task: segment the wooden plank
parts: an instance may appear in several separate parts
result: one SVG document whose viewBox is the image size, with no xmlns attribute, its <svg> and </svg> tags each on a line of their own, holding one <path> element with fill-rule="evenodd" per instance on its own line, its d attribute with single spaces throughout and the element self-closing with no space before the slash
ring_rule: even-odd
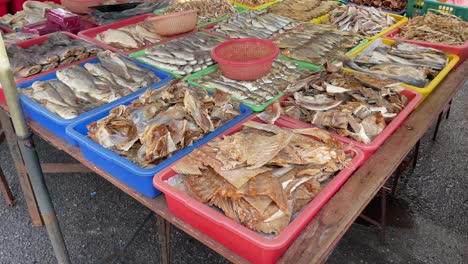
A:
<svg viewBox="0 0 468 264">
<path fill-rule="evenodd" d="M 80 163 L 42 163 L 41 165 L 43 173 L 86 173 L 91 172 L 93 171 L 84 166 Z"/>
<path fill-rule="evenodd" d="M 456 71 L 451 73 L 442 83 L 408 118 L 403 124 L 378 150 L 360 169 L 355 172 L 345 184 L 319 212 L 281 259 L 279 263 L 321 263 L 325 261 L 337 243 L 355 220 L 417 142 L 424 134 L 456 93 L 463 85 L 467 79 L 466 74 L 468 70 L 468 61 L 465 61 Z"/>
<path fill-rule="evenodd" d="M 15 202 L 15 199 L 11 191 L 5 176 L 0 166 L 0 192 L 4 197 L 7 204 L 12 208 Z"/>
<path fill-rule="evenodd" d="M 42 226 L 44 225 L 34 194 L 26 169 L 23 163 L 23 161 L 17 142 L 17 138 L 12 124 L 10 118 L 5 110 L 3 110 L 7 108 L 2 104 L 0 104 L 0 122 L 4 131 L 5 136 L 7 144 L 15 166 L 21 188 L 25 199 L 29 214 L 31 218 L 33 226 Z"/>
</svg>

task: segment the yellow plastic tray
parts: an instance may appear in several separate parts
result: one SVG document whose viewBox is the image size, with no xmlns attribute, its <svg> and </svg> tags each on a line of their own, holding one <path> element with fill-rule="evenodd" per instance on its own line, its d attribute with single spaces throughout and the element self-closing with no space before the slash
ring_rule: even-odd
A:
<svg viewBox="0 0 468 264">
<path fill-rule="evenodd" d="M 254 7 L 242 4 L 237 2 L 233 0 L 227 0 L 227 2 L 229 2 L 235 5 L 251 10 L 257 10 L 264 9 L 278 2 L 283 1 L 281 0 L 274 0 L 269 2 L 262 5 L 256 6 Z"/>
<path fill-rule="evenodd" d="M 408 18 L 407 17 L 395 14 L 384 12 L 386 14 L 390 16 L 395 19 L 396 23 L 393 25 L 384 29 L 379 33 L 375 35 L 370 37 L 365 37 L 369 40 L 372 40 L 378 38 L 391 31 L 403 25 L 408 22 Z M 310 23 L 317 24 L 321 24 L 328 20 L 330 18 L 330 14 L 326 14 L 326 15 L 320 17 L 312 20 Z"/>
<path fill-rule="evenodd" d="M 452 54 L 447 54 L 449 61 L 445 68 L 443 69 L 438 74 L 426 87 L 422 88 L 406 84 L 403 84 L 404 87 L 418 92 L 423 95 L 423 101 L 431 93 L 448 74 L 452 70 L 459 60 L 459 56 Z M 375 41 L 371 41 L 365 45 L 349 53 L 346 57 L 352 58 L 359 54 L 368 48 Z M 388 45 L 392 45 L 396 43 L 396 41 L 391 39 L 381 38 L 383 44 Z"/>
</svg>

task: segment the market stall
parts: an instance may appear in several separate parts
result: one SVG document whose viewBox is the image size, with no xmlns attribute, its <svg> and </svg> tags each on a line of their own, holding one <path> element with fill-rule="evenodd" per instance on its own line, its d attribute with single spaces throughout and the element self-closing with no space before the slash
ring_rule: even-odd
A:
<svg viewBox="0 0 468 264">
<path fill-rule="evenodd" d="M 198 3 L 175 4 L 142 16 L 142 7 L 119 18 L 125 20 L 82 31 L 77 36 L 70 33 L 56 33 L 45 36 L 33 46 L 13 42 L 6 48 L 15 76 L 3 73 L 2 82 L 8 101 L 0 100 L 2 126 L 14 158 L 33 223 L 41 223 L 36 203 L 37 198 L 59 262 L 69 261 L 43 180 L 42 172 L 93 171 L 159 215 L 159 233 L 162 263 L 170 263 L 170 228 L 172 224 L 235 263 L 292 263 L 324 262 L 342 236 L 378 191 L 386 195 L 385 184 L 435 120 L 439 118 L 466 81 L 466 34 L 462 19 L 437 12 L 409 20 L 397 13 L 406 6 L 388 7 L 386 11 L 353 5 L 343 6 L 333 1 L 284 1 L 277 3 L 254 1 L 231 5 L 217 0 L 205 0 Z M 24 110 L 28 127 L 39 136 L 77 160 L 81 165 L 38 166 L 32 141 L 21 123 L 23 116 L 18 101 Z M 425 22 L 417 21 L 433 15 L 447 19 L 457 26 L 446 38 L 432 39 L 413 33 L 423 31 Z M 183 30 L 169 34 L 157 31 L 164 18 L 178 22 L 173 12 L 180 12 L 190 25 Z M 45 62 L 37 65 L 20 56 L 20 47 Z M 117 19 L 114 15 L 93 14 L 95 23 Z M 220 13 L 213 17 L 207 17 L 206 7 L 219 4 Z M 18 143 L 10 120 L 8 105 L 19 137 Z M 249 11 L 245 4 L 264 6 Z M 298 11 L 307 15 L 299 19 Z M 361 17 L 372 16 L 368 22 Z M 42 44 L 47 51 L 39 50 Z"/>
</svg>

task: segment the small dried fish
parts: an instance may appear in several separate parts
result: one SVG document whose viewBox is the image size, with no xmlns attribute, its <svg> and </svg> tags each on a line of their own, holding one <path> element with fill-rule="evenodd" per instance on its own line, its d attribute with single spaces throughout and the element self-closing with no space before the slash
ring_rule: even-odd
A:
<svg viewBox="0 0 468 264">
<path fill-rule="evenodd" d="M 248 6 L 253 7 L 255 7 L 266 4 L 270 2 L 272 2 L 272 0 L 235 0 L 234 2 Z"/>
<path fill-rule="evenodd" d="M 403 88 L 395 81 L 387 79 L 380 79 L 366 74 L 342 72 L 324 72 L 318 72 L 316 78 L 303 89 L 294 93 L 294 95 L 283 102 L 281 112 L 296 119 L 322 127 L 346 137 L 368 144 L 384 130 L 387 126 L 407 104 L 407 98 L 399 93 Z M 278 114 L 271 110 L 274 106 L 269 106 L 260 118 L 273 122 Z"/>
<path fill-rule="evenodd" d="M 168 70 L 181 75 L 186 75 L 206 68 L 214 63 L 211 57 L 211 50 L 217 45 L 222 42 L 222 40 L 210 35 L 202 33 L 197 33 L 186 36 L 149 48 L 145 49 L 145 55 L 136 57 L 136 59 L 150 65 Z"/>
<path fill-rule="evenodd" d="M 202 24 L 208 22 L 227 16 L 231 16 L 235 14 L 236 10 L 234 6 L 226 1 L 220 0 L 196 0 L 194 1 L 175 1 L 163 12 L 166 14 L 183 11 L 196 10 L 198 15 L 198 24 Z"/>
<path fill-rule="evenodd" d="M 342 59 L 347 51 L 348 51 L 357 45 L 363 38 L 362 36 L 350 31 L 342 31 L 328 25 L 303 24 L 304 25 L 289 31 L 279 36 L 279 38 L 274 41 L 281 50 L 281 53 L 286 56 L 291 58 L 308 62 L 317 65 L 321 65 L 327 62 L 331 62 L 336 59 Z"/>
<path fill-rule="evenodd" d="M 397 37 L 405 39 L 413 40 L 457 46 L 464 45 L 468 40 L 468 22 L 456 17 L 442 12 L 437 14 L 429 12 L 424 15 L 412 18 L 410 22 L 401 27 L 401 32 Z"/>
<path fill-rule="evenodd" d="M 109 29 L 105 31 L 101 32 L 95 36 L 96 39 L 105 43 L 113 47 L 126 51 L 139 48 L 159 41 L 165 38 L 155 33 L 154 28 L 148 20 L 123 27 L 116 29 Z"/>
<path fill-rule="evenodd" d="M 348 5 L 346 7 L 340 8 L 330 14 L 330 18 L 323 24 L 330 24 L 341 30 L 348 31 L 352 31 L 365 36 L 373 36 L 379 33 L 383 30 L 395 24 L 396 22 L 394 18 L 385 13 L 381 9 L 377 9 L 373 7 L 368 7 Z"/>
<path fill-rule="evenodd" d="M 399 12 L 403 10 L 407 7 L 407 0 L 348 0 L 348 2 L 366 6 L 371 6 L 393 11 Z"/>
<path fill-rule="evenodd" d="M 199 202 L 220 208 L 226 216 L 251 229 L 260 233 L 278 235 L 285 229 L 294 216 L 316 196 L 328 181 L 350 162 L 351 157 L 344 153 L 345 145 L 331 138 L 327 143 L 301 134 L 303 133 L 321 138 L 322 132 L 315 129 L 298 131 L 284 129 L 277 126 L 250 121 L 245 123 L 243 128 L 238 132 L 212 141 L 191 153 L 176 163 L 173 170 L 179 172 L 180 180 L 170 182 L 185 185 L 182 189 Z"/>
<path fill-rule="evenodd" d="M 297 68 L 296 64 L 285 60 L 278 59 L 273 62 L 270 72 L 266 75 L 254 81 L 236 81 L 223 76 L 219 70 L 210 74 L 204 75 L 199 79 L 194 79 L 194 81 L 199 83 L 206 87 L 217 89 L 230 94 L 237 99 L 243 100 L 248 103 L 259 106 L 262 105 L 278 95 L 282 92 L 291 89 L 299 89 L 308 82 L 308 77 L 312 74 L 309 70 Z"/>
<path fill-rule="evenodd" d="M 169 157 L 176 151 L 185 148 L 201 138 L 206 134 L 216 129 L 239 114 L 239 103 L 229 100 L 219 104 L 214 103 L 215 97 L 219 96 L 217 91 L 214 96 L 208 95 L 204 89 L 190 86 L 182 81 L 177 80 L 160 89 L 154 90 L 148 90 L 137 99 L 127 106 L 122 105 L 111 110 L 109 115 L 88 125 L 88 136 L 103 146 L 112 150 L 143 167 L 152 167 Z"/>
<path fill-rule="evenodd" d="M 139 67 L 126 59 L 107 51 L 98 53 L 98 57 L 102 62 L 93 64 L 87 62 L 83 67 L 76 65 L 61 69 L 56 72 L 57 79 L 53 79 L 48 81 L 35 81 L 30 88 L 20 89 L 20 92 L 41 104 L 49 110 L 65 119 L 70 119 L 104 104 L 115 100 L 132 92 L 147 86 L 160 80 L 155 74 Z M 132 76 L 136 76 L 138 71 L 146 76 L 146 79 L 138 79 L 134 77 L 125 81 L 131 88 L 120 85 L 115 79 L 117 77 L 111 73 L 114 69 L 107 68 L 107 65 L 117 65 L 122 62 L 125 67 L 132 71 Z"/>
<path fill-rule="evenodd" d="M 297 21 L 277 15 L 269 13 L 265 11 L 246 11 L 238 14 L 217 24 L 211 31 L 211 32 L 227 36 L 231 38 L 257 38 L 268 39 L 273 37 L 277 34 L 295 27 L 299 25 Z"/>
<path fill-rule="evenodd" d="M 446 65 L 448 61 L 447 55 L 442 51 L 409 43 L 398 42 L 393 45 L 386 45 L 377 41 L 365 51 L 350 60 L 345 61 L 345 65 L 353 69 L 373 75 L 376 75 L 397 80 L 404 83 L 419 87 L 425 87 Z"/>
<path fill-rule="evenodd" d="M 269 7 L 267 11 L 284 17 L 291 18 L 297 20 L 306 22 L 324 15 L 335 9 L 340 6 L 340 2 L 335 1 L 321 0 L 285 0 Z"/>
</svg>

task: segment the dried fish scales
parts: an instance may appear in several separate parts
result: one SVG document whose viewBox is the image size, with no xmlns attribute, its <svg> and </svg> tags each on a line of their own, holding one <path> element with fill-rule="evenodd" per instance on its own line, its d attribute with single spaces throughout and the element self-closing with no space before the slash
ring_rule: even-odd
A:
<svg viewBox="0 0 468 264">
<path fill-rule="evenodd" d="M 326 185 L 328 181 L 350 162 L 351 156 L 344 153 L 344 144 L 338 144 L 333 146 L 276 126 L 249 121 L 242 130 L 222 139 L 217 139 L 203 146 L 177 162 L 176 167 L 190 167 L 197 166 L 200 171 L 199 175 L 184 174 L 179 172 L 182 177 L 185 187 L 185 192 L 199 201 L 218 208 L 222 210 L 226 216 L 247 227 L 262 234 L 271 234 L 278 235 L 286 228 L 295 215 L 307 205 Z M 238 149 L 248 149 L 253 135 L 262 135 L 266 139 L 254 153 L 247 154 L 260 156 L 259 159 L 263 159 L 263 149 L 272 145 L 281 148 L 306 144 L 305 148 L 315 149 L 323 153 L 330 153 L 328 161 L 321 165 L 313 164 L 296 165 L 292 164 L 287 164 L 282 168 L 268 162 L 261 166 L 268 171 L 259 171 L 243 180 L 241 185 L 234 185 L 222 174 L 225 172 L 236 171 L 240 168 L 224 170 L 220 168 L 239 158 L 237 165 L 242 163 L 243 156 L 232 156 L 228 153 Z M 275 137 L 282 134 L 289 134 L 291 138 L 299 138 L 286 144 Z M 232 145 L 232 148 L 220 148 L 224 144 Z M 276 158 L 276 156 L 266 155 L 266 159 Z M 219 157 L 227 157 L 230 156 L 230 161 Z M 200 179 L 198 182 L 193 179 Z"/>
<path fill-rule="evenodd" d="M 235 7 L 231 4 L 225 1 L 221 0 L 197 0 L 195 1 L 176 1 L 171 4 L 164 12 L 166 14 L 183 11 L 196 10 L 198 15 L 198 24 L 202 24 L 227 16 L 231 16 L 236 13 Z"/>
<path fill-rule="evenodd" d="M 400 33 L 398 37 L 405 39 L 421 41 L 432 43 L 438 43 L 447 45 L 460 46 L 464 45 L 468 40 L 468 22 L 461 19 L 461 18 L 453 16 L 449 14 L 441 13 L 437 14 L 430 12 L 422 16 L 418 16 L 411 19 L 410 22 L 401 27 Z"/>
<path fill-rule="evenodd" d="M 92 140 L 143 167 L 152 167 L 169 157 L 175 152 L 190 145 L 195 141 L 200 139 L 206 134 L 216 129 L 239 114 L 239 103 L 231 101 L 216 105 L 214 101 L 214 96 L 209 95 L 204 89 L 189 86 L 183 82 L 176 80 L 164 87 L 156 90 L 148 90 L 128 106 L 120 106 L 110 111 L 109 115 L 88 125 L 88 135 Z M 229 109 L 224 112 L 217 109 Z M 130 130 L 135 132 L 128 134 Z"/>
<path fill-rule="evenodd" d="M 268 8 L 268 12 L 294 19 L 301 21 L 309 21 L 315 18 L 317 18 L 326 14 L 340 6 L 340 3 L 336 1 L 318 0 L 284 0 Z"/>
<path fill-rule="evenodd" d="M 348 2 L 367 6 L 371 6 L 393 11 L 399 12 L 403 10 L 407 7 L 407 0 L 348 0 Z"/>
</svg>

